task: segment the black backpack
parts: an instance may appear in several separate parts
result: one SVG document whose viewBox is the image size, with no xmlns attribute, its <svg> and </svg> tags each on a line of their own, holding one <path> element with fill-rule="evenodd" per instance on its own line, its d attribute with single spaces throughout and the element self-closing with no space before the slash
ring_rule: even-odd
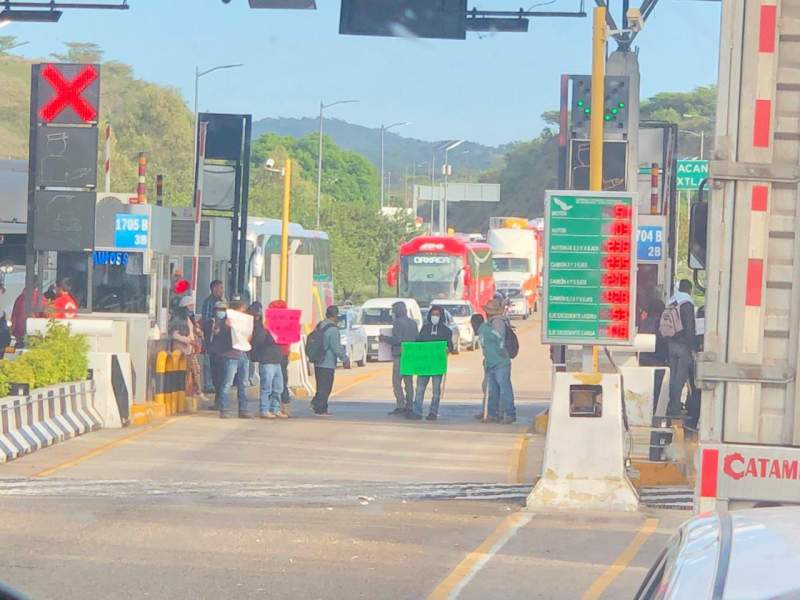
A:
<svg viewBox="0 0 800 600">
<path fill-rule="evenodd" d="M 514 329 L 510 324 L 506 322 L 506 329 L 504 346 L 509 355 L 512 360 L 517 357 L 519 352 L 519 341 Z"/>
<path fill-rule="evenodd" d="M 306 354 L 313 364 L 318 364 L 324 361 L 325 356 L 325 352 L 324 334 L 327 329 L 334 326 L 332 323 L 328 322 L 329 323 L 318 325 L 309 335 L 306 342 Z"/>
</svg>

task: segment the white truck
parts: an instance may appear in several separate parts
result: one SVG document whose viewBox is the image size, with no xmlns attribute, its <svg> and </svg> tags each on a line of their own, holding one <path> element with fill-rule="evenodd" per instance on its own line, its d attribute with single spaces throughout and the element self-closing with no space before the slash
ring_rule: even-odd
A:
<svg viewBox="0 0 800 600">
<path fill-rule="evenodd" d="M 492 249 L 495 288 L 509 300 L 509 316 L 518 316 L 526 319 L 536 311 L 541 280 L 541 238 L 539 232 L 530 226 L 526 219 L 510 217 L 492 217 L 490 221 L 487 240 Z"/>
<path fill-rule="evenodd" d="M 691 251 L 705 264 L 706 314 L 705 351 L 697 357 L 697 377 L 702 395 L 695 509 L 703 511 L 745 507 L 767 503 L 800 504 L 800 398 L 797 381 L 800 350 L 800 171 L 800 0 L 722 0 L 719 74 L 715 145 L 710 170 L 710 201 L 693 209 Z M 706 211 L 707 230 L 701 225 Z M 707 238 L 707 252 L 702 251 Z"/>
</svg>

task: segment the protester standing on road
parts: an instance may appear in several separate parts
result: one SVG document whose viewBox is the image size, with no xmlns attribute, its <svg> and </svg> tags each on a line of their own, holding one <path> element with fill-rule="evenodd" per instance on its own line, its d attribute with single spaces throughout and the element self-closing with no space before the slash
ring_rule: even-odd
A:
<svg viewBox="0 0 800 600">
<path fill-rule="evenodd" d="M 321 337 L 321 353 L 315 357 L 311 357 L 314 362 L 315 370 L 316 392 L 311 403 L 315 416 L 329 416 L 328 403 L 333 386 L 336 366 L 338 359 L 342 361 L 346 369 L 350 369 L 350 361 L 341 342 L 340 332 L 337 325 L 339 317 L 339 310 L 337 306 L 333 305 L 327 308 L 325 320 L 318 324 L 315 330 Z"/>
<path fill-rule="evenodd" d="M 414 390 L 413 375 L 402 376 L 400 372 L 402 345 L 405 342 L 415 341 L 419 334 L 417 323 L 407 315 L 407 308 L 405 302 L 395 302 L 392 307 L 394 318 L 391 336 L 381 335 L 379 340 L 390 345 L 393 359 L 392 384 L 396 402 L 396 408 L 388 414 L 393 415 L 407 415 L 413 410 Z"/>
<path fill-rule="evenodd" d="M 681 399 L 683 391 L 693 369 L 693 354 L 696 342 L 695 325 L 695 313 L 693 301 L 691 296 L 692 284 L 689 280 L 683 279 L 678 283 L 678 290 L 668 303 L 659 328 L 662 335 L 667 339 L 670 371 L 669 400 L 667 415 L 673 417 L 682 417 Z"/>
<path fill-rule="evenodd" d="M 215 393 L 215 399 L 212 409 L 219 411 L 222 405 L 220 400 L 225 378 L 227 366 L 226 354 L 232 350 L 232 342 L 230 328 L 226 325 L 228 305 L 223 301 L 218 301 L 215 305 L 215 311 L 206 334 L 206 347 L 210 363 L 212 382 Z"/>
<path fill-rule="evenodd" d="M 281 396 L 282 412 L 289 416 L 289 412 L 285 406 L 291 403 L 291 395 L 289 389 L 289 382 L 288 371 L 289 359 L 291 352 L 291 346 L 287 344 L 279 344 L 278 347 L 282 353 L 281 364 L 281 369 L 284 387 Z M 288 305 L 284 300 L 279 299 L 271 301 L 267 308 L 272 309 L 287 309 Z"/>
<path fill-rule="evenodd" d="M 213 280 L 210 285 L 210 294 L 203 301 L 201 306 L 200 321 L 206 343 L 209 338 L 210 330 L 214 322 L 215 305 L 224 299 L 224 287 L 222 281 L 218 280 Z M 205 392 L 210 392 L 214 389 L 213 380 L 213 369 L 211 366 L 210 354 L 206 346 L 203 356 L 203 387 Z"/>
<path fill-rule="evenodd" d="M 408 414 L 408 418 L 414 420 L 422 420 L 424 398 L 428 383 L 432 380 L 432 399 L 427 420 L 434 421 L 438 419 L 438 413 L 441 396 L 441 391 L 443 376 L 439 375 L 428 376 L 418 375 L 413 410 Z M 443 341 L 447 343 L 447 352 L 452 353 L 454 349 L 452 342 L 452 331 L 444 324 L 444 310 L 438 306 L 431 306 L 427 316 L 427 322 L 422 328 L 416 341 L 423 342 L 439 342 Z"/>
<path fill-rule="evenodd" d="M 250 342 L 252 338 L 252 317 L 246 314 L 245 303 L 240 299 L 232 300 L 225 324 L 230 331 L 231 341 L 231 347 L 224 355 L 226 359 L 226 366 L 225 377 L 220 397 L 220 418 L 230 418 L 228 411 L 228 393 L 236 380 L 239 418 L 254 418 L 248 411 L 246 391 L 246 386 L 250 361 L 247 354 L 251 349 Z M 238 323 L 245 320 L 241 319 L 230 313 L 232 310 L 250 319 L 251 326 L 249 333 L 246 327 L 239 327 Z"/>
<path fill-rule="evenodd" d="M 186 381 L 186 395 L 201 397 L 200 388 L 200 369 L 196 353 L 199 343 L 194 324 L 191 318 L 191 310 L 194 305 L 191 296 L 184 296 L 180 301 L 178 306 L 174 311 L 169 323 L 169 331 L 172 342 L 173 349 L 179 350 L 185 357 L 189 376 Z"/>
<path fill-rule="evenodd" d="M 511 381 L 511 357 L 506 348 L 506 341 L 510 325 L 504 316 L 505 308 L 504 303 L 494 298 L 484 307 L 488 320 L 480 326 L 479 335 L 484 358 L 488 398 L 488 418 L 490 422 L 501 422 L 505 424 L 510 424 L 516 422 L 516 412 L 513 389 Z"/>
<path fill-rule="evenodd" d="M 283 357 L 280 347 L 275 341 L 272 335 L 265 325 L 263 318 L 263 308 L 260 302 L 254 302 L 247 311 L 254 317 L 254 323 L 251 360 L 258 364 L 260 382 L 259 411 L 260 418 L 269 419 L 288 418 L 288 414 L 281 410 L 281 395 L 284 387 L 281 363 Z"/>
</svg>

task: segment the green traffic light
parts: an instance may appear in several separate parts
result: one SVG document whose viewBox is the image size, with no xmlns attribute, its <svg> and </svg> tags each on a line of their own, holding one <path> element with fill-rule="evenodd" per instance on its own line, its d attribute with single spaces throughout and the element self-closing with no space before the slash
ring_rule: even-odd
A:
<svg viewBox="0 0 800 600">
<path fill-rule="evenodd" d="M 584 109 L 584 113 L 586 114 L 590 114 L 591 111 L 588 107 Z"/>
<path fill-rule="evenodd" d="M 613 108 L 611 111 L 614 115 L 618 114 L 619 110 L 617 108 Z"/>
<path fill-rule="evenodd" d="M 611 116 L 611 115 L 606 114 L 604 117 L 605 121 L 610 121 L 612 117 Z"/>
<path fill-rule="evenodd" d="M 577 102 L 577 106 L 581 107 L 584 106 L 584 100 L 580 99 Z"/>
<path fill-rule="evenodd" d="M 625 107 L 625 103 L 623 102 L 621 102 L 618 104 L 619 108 L 623 108 Z"/>
</svg>

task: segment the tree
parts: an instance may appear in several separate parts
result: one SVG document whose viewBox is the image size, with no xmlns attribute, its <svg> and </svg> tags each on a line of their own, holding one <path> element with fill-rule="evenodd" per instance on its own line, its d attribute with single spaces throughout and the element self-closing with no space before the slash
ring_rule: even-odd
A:
<svg viewBox="0 0 800 600">
<path fill-rule="evenodd" d="M 21 43 L 17 42 L 18 37 L 14 36 L 0 36 L 0 57 L 8 56 L 8 52 L 18 46 L 23 44 Z"/>
<path fill-rule="evenodd" d="M 67 52 L 63 54 L 55 53 L 51 53 L 51 57 L 56 60 L 61 62 L 82 63 L 101 63 L 103 58 L 104 52 L 97 44 L 85 42 L 65 42 L 64 44 L 67 48 Z"/>
</svg>

